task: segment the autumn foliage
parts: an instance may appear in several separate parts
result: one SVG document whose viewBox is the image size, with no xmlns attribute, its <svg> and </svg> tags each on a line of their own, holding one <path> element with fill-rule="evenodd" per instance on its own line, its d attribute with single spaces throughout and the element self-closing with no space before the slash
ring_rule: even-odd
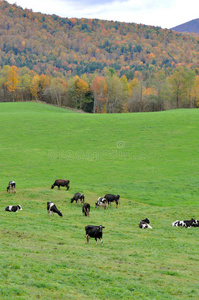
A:
<svg viewBox="0 0 199 300">
<path fill-rule="evenodd" d="M 198 35 L 192 35 L 140 24 L 116 22 L 91 19 L 61 18 L 55 15 L 47 15 L 39 13 L 35 13 L 30 9 L 23 9 L 15 4 L 12 5 L 3 0 L 0 4 L 0 101 L 40 100 L 61 106 L 69 106 L 74 108 L 96 113 L 104 113 L 159 110 L 184 107 L 195 107 L 199 105 L 198 77 L 199 73 L 198 65 L 199 61 L 199 39 Z"/>
</svg>

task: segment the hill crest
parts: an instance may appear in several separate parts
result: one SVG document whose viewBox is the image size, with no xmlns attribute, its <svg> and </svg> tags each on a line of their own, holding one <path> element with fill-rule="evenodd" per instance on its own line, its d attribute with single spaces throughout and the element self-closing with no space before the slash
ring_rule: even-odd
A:
<svg viewBox="0 0 199 300">
<path fill-rule="evenodd" d="M 180 25 L 176 26 L 170 29 L 178 32 L 180 32 L 195 33 L 199 33 L 199 18 L 192 20 L 184 23 Z"/>
</svg>

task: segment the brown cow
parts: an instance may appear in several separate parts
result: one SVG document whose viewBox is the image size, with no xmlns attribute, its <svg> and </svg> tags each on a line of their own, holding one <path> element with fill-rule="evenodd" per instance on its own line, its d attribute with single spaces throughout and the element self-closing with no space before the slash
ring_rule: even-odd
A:
<svg viewBox="0 0 199 300">
<path fill-rule="evenodd" d="M 57 181 L 56 179 L 54 183 L 51 187 L 52 190 L 54 187 L 54 186 L 58 186 L 58 189 L 60 189 L 60 186 L 66 187 L 68 191 L 69 187 L 69 182 L 71 181 L 67 180 L 57 179 Z"/>
</svg>

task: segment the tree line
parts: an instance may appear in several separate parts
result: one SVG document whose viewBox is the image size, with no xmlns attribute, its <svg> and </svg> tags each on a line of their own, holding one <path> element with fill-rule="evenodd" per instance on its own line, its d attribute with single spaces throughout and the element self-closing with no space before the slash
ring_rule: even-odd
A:
<svg viewBox="0 0 199 300">
<path fill-rule="evenodd" d="M 13 66 L 5 65 L 0 70 L 0 102 L 17 101 L 28 101 L 37 100 L 62 107 L 69 107 L 75 109 L 80 109 L 86 112 L 101 113 L 120 113 L 137 112 L 158 111 L 176 108 L 194 108 L 199 106 L 199 75 L 188 67 L 180 66 L 173 70 L 171 76 L 166 76 L 164 69 L 157 72 L 153 70 L 144 74 L 138 71 L 134 74 L 133 79 L 128 79 L 126 75 L 119 76 L 115 69 L 106 67 L 99 73 L 78 75 L 67 77 L 61 74 L 56 73 L 55 77 L 44 74 L 40 75 L 26 67 L 19 68 L 14 65 Z"/>
</svg>

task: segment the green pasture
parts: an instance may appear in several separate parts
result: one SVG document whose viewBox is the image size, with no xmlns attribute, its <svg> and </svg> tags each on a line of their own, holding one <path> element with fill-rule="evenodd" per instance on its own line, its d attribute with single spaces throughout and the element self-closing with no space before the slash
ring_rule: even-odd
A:
<svg viewBox="0 0 199 300">
<path fill-rule="evenodd" d="M 154 113 L 120 114 L 83 114 L 43 104 L 31 103 L 0 103 L 0 263 L 1 274 L 0 289 L 0 299 L 160 299 L 195 299 L 199 297 L 198 279 L 199 260 L 198 241 L 199 228 L 175 228 L 171 226 L 172 221 L 194 218 L 199 219 L 198 181 L 199 177 L 199 141 L 198 137 L 199 119 L 199 110 L 176 110 Z M 103 237 L 104 246 L 91 239 L 89 244 L 85 245 L 85 232 L 84 227 L 89 224 L 105 226 Z M 108 210 L 94 208 L 94 204 L 98 197 L 108 193 L 121 194 L 119 209 L 113 203 Z M 87 202 L 91 204 L 91 211 L 89 219 L 81 214 L 81 205 L 71 204 L 70 199 L 75 192 L 83 192 Z M 46 201 L 53 201 L 63 214 L 63 218 L 48 215 L 46 209 Z M 52 184 L 57 178 L 70 179 L 70 188 L 68 192 L 65 188 L 50 190 Z M 151 220 L 152 230 L 142 230 L 138 228 L 139 220 L 147 217 Z M 20 204 L 24 210 L 17 213 L 9 213 L 4 211 L 5 206 Z M 16 194 L 7 194 L 6 189 L 9 180 L 16 180 Z"/>
</svg>

